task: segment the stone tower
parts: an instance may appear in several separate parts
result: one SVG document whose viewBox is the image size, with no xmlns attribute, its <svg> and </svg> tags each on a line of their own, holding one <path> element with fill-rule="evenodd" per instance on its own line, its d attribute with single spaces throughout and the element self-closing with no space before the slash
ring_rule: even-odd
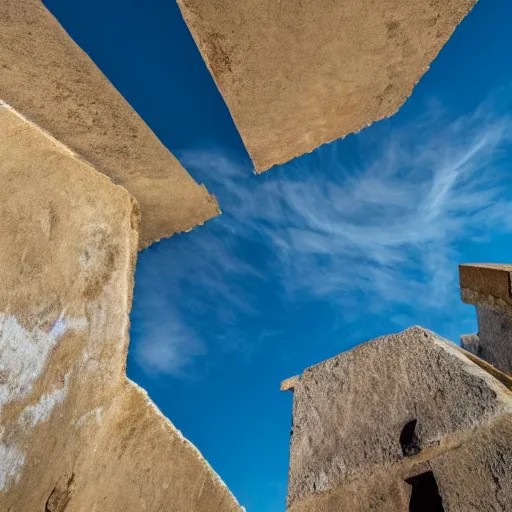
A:
<svg viewBox="0 0 512 512">
<path fill-rule="evenodd" d="M 493 510 L 512 511 L 512 378 L 474 355 L 420 327 L 413 327 L 400 333 L 375 339 L 307 369 L 300 375 L 283 382 L 282 389 L 294 392 L 288 492 L 287 504 L 290 512 L 370 512 L 442 511 L 459 512 Z M 462 297 L 484 309 L 479 311 L 479 341 L 472 338 L 472 348 L 502 369 L 507 370 L 510 358 L 500 359 L 507 351 L 503 334 L 508 326 L 506 312 L 502 307 L 510 298 L 510 266 L 461 266 Z"/>
</svg>

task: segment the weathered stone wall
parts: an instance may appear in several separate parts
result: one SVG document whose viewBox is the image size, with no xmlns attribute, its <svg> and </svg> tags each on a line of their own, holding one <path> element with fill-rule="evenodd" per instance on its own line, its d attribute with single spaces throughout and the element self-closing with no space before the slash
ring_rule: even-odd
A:
<svg viewBox="0 0 512 512">
<path fill-rule="evenodd" d="M 209 195 L 204 186 L 198 186 L 176 159 L 163 145 L 90 59 L 72 40 L 39 0 L 1 0 L 0 5 L 0 99 L 5 101 L 79 155 L 93 164 L 95 168 L 129 191 L 140 204 L 142 215 L 140 244 L 142 248 L 154 241 L 181 231 L 187 231 L 220 213 L 215 198 Z"/>
<path fill-rule="evenodd" d="M 465 335 L 461 337 L 462 346 L 484 360 L 508 374 L 512 375 L 512 308 L 502 309 L 498 309 L 484 305 L 477 305 L 476 309 L 479 333 L 471 335 Z"/>
<path fill-rule="evenodd" d="M 476 430 L 473 435 L 459 438 L 455 449 L 443 451 L 426 462 L 421 462 L 417 465 L 399 463 L 360 478 L 356 478 L 328 491 L 310 495 L 306 499 L 297 501 L 287 512 L 409 512 L 412 492 L 412 487 L 407 481 L 419 474 L 432 471 L 435 477 L 444 512 L 495 511 L 509 512 L 512 508 L 512 480 L 510 476 L 512 469 L 512 416 L 506 415 L 484 427 Z"/>
<path fill-rule="evenodd" d="M 415 327 L 397 334 L 378 338 L 305 370 L 303 374 L 292 381 L 294 396 L 288 496 L 289 511 L 388 510 L 408 510 L 410 495 L 409 478 L 423 471 L 434 471 L 443 500 L 449 496 L 452 504 L 447 510 L 467 510 L 456 497 L 459 489 L 450 479 L 442 480 L 450 468 L 442 461 L 451 460 L 458 466 L 462 491 L 471 497 L 469 461 L 479 457 L 471 451 L 473 444 L 482 439 L 482 457 L 474 467 L 481 467 L 477 489 L 490 493 L 494 486 L 492 475 L 496 474 L 504 480 L 512 464 L 512 452 L 508 451 L 499 459 L 503 437 L 512 436 L 512 379 L 480 362 L 451 343 L 422 328 Z M 506 416 L 506 426 L 492 434 L 481 435 Z M 490 502 L 498 503 L 493 490 Z M 502 481 L 503 493 L 509 485 Z"/>
<path fill-rule="evenodd" d="M 125 369 L 134 268 L 138 241 L 139 207 L 128 193 L 7 106 L 0 105 L 0 310 L 0 510 L 14 512 L 59 512 L 174 511 L 181 512 L 240 511 L 238 504 L 195 448 L 160 414 L 143 391 L 126 379 Z"/>
<path fill-rule="evenodd" d="M 507 374 L 512 375 L 512 266 L 495 264 L 460 265 L 460 278 L 461 296 L 463 301 L 476 306 L 478 325 L 478 334 L 465 335 L 460 338 L 463 347 Z"/>
<path fill-rule="evenodd" d="M 507 389 L 486 372 L 468 360 L 455 346 L 420 328 L 411 328 L 401 333 L 376 339 L 308 369 L 302 374 L 294 388 L 293 429 L 290 453 L 289 504 L 316 492 L 328 490 L 350 477 L 367 475 L 382 467 L 402 460 L 401 434 L 408 422 L 415 421 L 414 433 L 417 450 L 435 446 L 447 437 L 454 436 L 485 423 L 495 417 L 512 410 L 512 403 Z"/>
<path fill-rule="evenodd" d="M 374 474 L 366 475 L 362 478 L 349 481 L 342 485 L 326 491 L 322 491 L 308 496 L 301 500 L 297 500 L 291 507 L 287 508 L 287 512 L 405 512 L 409 512 L 410 490 L 402 475 L 389 469 L 385 471 L 381 471 Z"/>
<path fill-rule="evenodd" d="M 185 20 L 225 100 L 257 170 L 262 171 L 313 150 L 322 144 L 363 129 L 371 123 L 394 114 L 409 96 L 412 90 L 457 26 L 474 4 L 476 0 L 307 0 L 177 0 Z"/>
<path fill-rule="evenodd" d="M 488 427 L 479 429 L 465 442 L 452 451 L 447 452 L 438 457 L 431 460 L 430 465 L 436 477 L 443 503 L 446 512 L 457 512 L 497 510 L 505 512 L 512 511 L 512 416 L 507 415 L 491 423 Z"/>
</svg>

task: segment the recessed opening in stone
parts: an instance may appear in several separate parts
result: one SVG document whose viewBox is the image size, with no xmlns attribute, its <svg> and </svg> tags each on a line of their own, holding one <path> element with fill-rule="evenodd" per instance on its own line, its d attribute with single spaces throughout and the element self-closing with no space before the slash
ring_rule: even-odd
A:
<svg viewBox="0 0 512 512">
<path fill-rule="evenodd" d="M 417 419 L 413 419 L 406 424 L 403 428 L 400 435 L 400 443 L 403 456 L 411 456 L 416 454 L 420 452 L 421 448 L 419 440 L 416 433 Z"/>
<path fill-rule="evenodd" d="M 412 486 L 412 490 L 409 507 L 409 512 L 444 512 L 444 508 L 442 503 L 442 499 L 440 495 L 435 477 L 432 471 L 430 471 L 405 480 L 407 483 Z"/>
</svg>

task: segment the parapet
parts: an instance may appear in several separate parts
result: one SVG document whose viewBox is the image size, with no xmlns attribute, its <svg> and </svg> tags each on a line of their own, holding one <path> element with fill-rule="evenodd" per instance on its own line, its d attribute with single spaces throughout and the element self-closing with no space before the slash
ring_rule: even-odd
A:
<svg viewBox="0 0 512 512">
<path fill-rule="evenodd" d="M 461 337 L 461 343 L 463 347 L 507 374 L 512 375 L 512 288 L 511 281 L 512 265 L 500 264 L 468 264 L 459 266 L 461 297 L 463 301 L 476 306 L 478 325 L 478 334 L 465 335 Z"/>
<path fill-rule="evenodd" d="M 187 231 L 220 213 L 216 200 L 209 194 L 204 186 L 199 186 L 165 147 L 86 54 L 78 47 L 39 0 L 0 0 L 0 99 L 7 103 L 107 176 L 116 184 L 123 186 L 138 202 L 142 210 L 140 248 L 145 247 L 154 241 L 178 232 Z"/>
<path fill-rule="evenodd" d="M 288 493 L 289 512 L 387 511 L 397 512 L 413 510 L 456 511 L 500 509 L 503 503 L 511 504 L 512 482 L 507 476 L 512 469 L 512 380 L 496 370 L 491 374 L 485 370 L 486 363 L 480 364 L 457 346 L 420 327 L 413 327 L 400 333 L 375 339 L 307 369 L 294 382 L 293 414 Z M 415 504 L 423 503 L 424 508 L 415 508 Z"/>
<path fill-rule="evenodd" d="M 413 89 L 458 25 L 474 4 L 476 0 L 450 0 L 434 1 L 412 0 L 349 0 L 337 1 L 315 0 L 177 0 L 184 18 L 227 104 L 257 171 L 262 171 L 313 150 L 323 144 L 359 131 L 374 122 L 393 115 L 410 95 Z"/>
</svg>

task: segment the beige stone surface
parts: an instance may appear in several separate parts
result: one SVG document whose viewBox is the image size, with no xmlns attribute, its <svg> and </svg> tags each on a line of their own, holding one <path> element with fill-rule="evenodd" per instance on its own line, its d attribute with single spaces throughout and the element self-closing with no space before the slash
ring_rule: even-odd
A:
<svg viewBox="0 0 512 512">
<path fill-rule="evenodd" d="M 371 123 L 394 114 L 410 95 L 412 90 L 457 26 L 474 4 L 475 0 L 326 0 L 177 0 L 184 18 L 228 106 L 257 170 L 262 171 L 314 149 L 322 144 L 360 130 Z"/>
<path fill-rule="evenodd" d="M 499 264 L 479 263 L 481 264 L 467 264 L 459 265 L 459 276 L 461 292 L 461 297 L 464 302 L 471 304 L 488 304 L 493 306 L 500 305 L 508 305 L 512 306 L 512 286 L 511 281 L 512 265 L 503 264 Z"/>
<path fill-rule="evenodd" d="M 281 382 L 280 389 L 282 391 L 293 391 L 294 388 L 299 379 L 299 376 L 296 376 L 288 378 Z"/>
<path fill-rule="evenodd" d="M 388 470 L 369 475 L 365 475 L 361 478 L 347 482 L 343 485 L 334 488 L 328 491 L 316 493 L 294 503 L 286 512 L 405 512 L 409 512 L 410 490 L 404 479 L 404 475 L 394 470 Z"/>
<path fill-rule="evenodd" d="M 470 436 L 472 431 L 490 424 L 495 420 L 512 412 L 512 383 L 506 375 L 486 372 L 486 363 L 477 364 L 457 346 L 422 328 L 414 327 L 397 334 L 378 338 L 305 370 L 294 386 L 293 418 L 287 505 L 291 506 L 315 494 L 332 491 L 350 481 L 391 470 L 397 465 L 403 470 L 427 461 L 445 452 L 453 450 Z M 410 436 L 404 434 L 412 423 Z M 507 458 L 506 464 L 511 466 L 512 460 Z"/>
<path fill-rule="evenodd" d="M 449 512 L 488 511 L 495 511 L 512 512 L 512 418 L 509 414 L 492 423 L 489 427 L 478 430 L 470 439 L 455 450 L 448 452 L 430 461 L 430 465 L 436 476 L 445 511 Z"/>
<path fill-rule="evenodd" d="M 488 362 L 495 367 L 508 375 L 512 375 L 512 307 L 507 308 L 508 310 L 490 307 L 486 305 L 477 305 L 478 334 L 466 335 L 461 336 L 461 343 L 462 347 Z"/>
<path fill-rule="evenodd" d="M 317 493 L 295 503 L 287 512 L 409 512 L 412 489 L 407 480 L 419 474 L 429 471 L 433 472 L 445 512 L 470 512 L 493 511 L 508 512 L 512 510 L 512 480 L 510 476 L 512 469 L 512 416 L 506 415 L 459 439 L 453 450 L 440 450 L 428 461 L 417 464 L 409 463 L 397 463 L 371 474 L 364 474 L 328 491 Z"/>
<path fill-rule="evenodd" d="M 0 511 L 19 512 L 142 512 L 240 512 L 240 506 L 196 449 L 161 415 L 142 390 L 126 378 L 125 369 L 134 268 L 138 241 L 139 207 L 129 194 L 42 131 L 5 106 L 0 106 L 0 317 Z"/>
<path fill-rule="evenodd" d="M 39 0 L 1 0 L 0 5 L 0 98 L 47 131 L 132 194 L 141 206 L 142 218 L 140 245 L 144 247 L 163 237 L 191 229 L 219 213 L 216 201 L 203 186 L 198 186 L 176 159 L 163 145 L 84 52 L 77 46 Z"/>
</svg>

